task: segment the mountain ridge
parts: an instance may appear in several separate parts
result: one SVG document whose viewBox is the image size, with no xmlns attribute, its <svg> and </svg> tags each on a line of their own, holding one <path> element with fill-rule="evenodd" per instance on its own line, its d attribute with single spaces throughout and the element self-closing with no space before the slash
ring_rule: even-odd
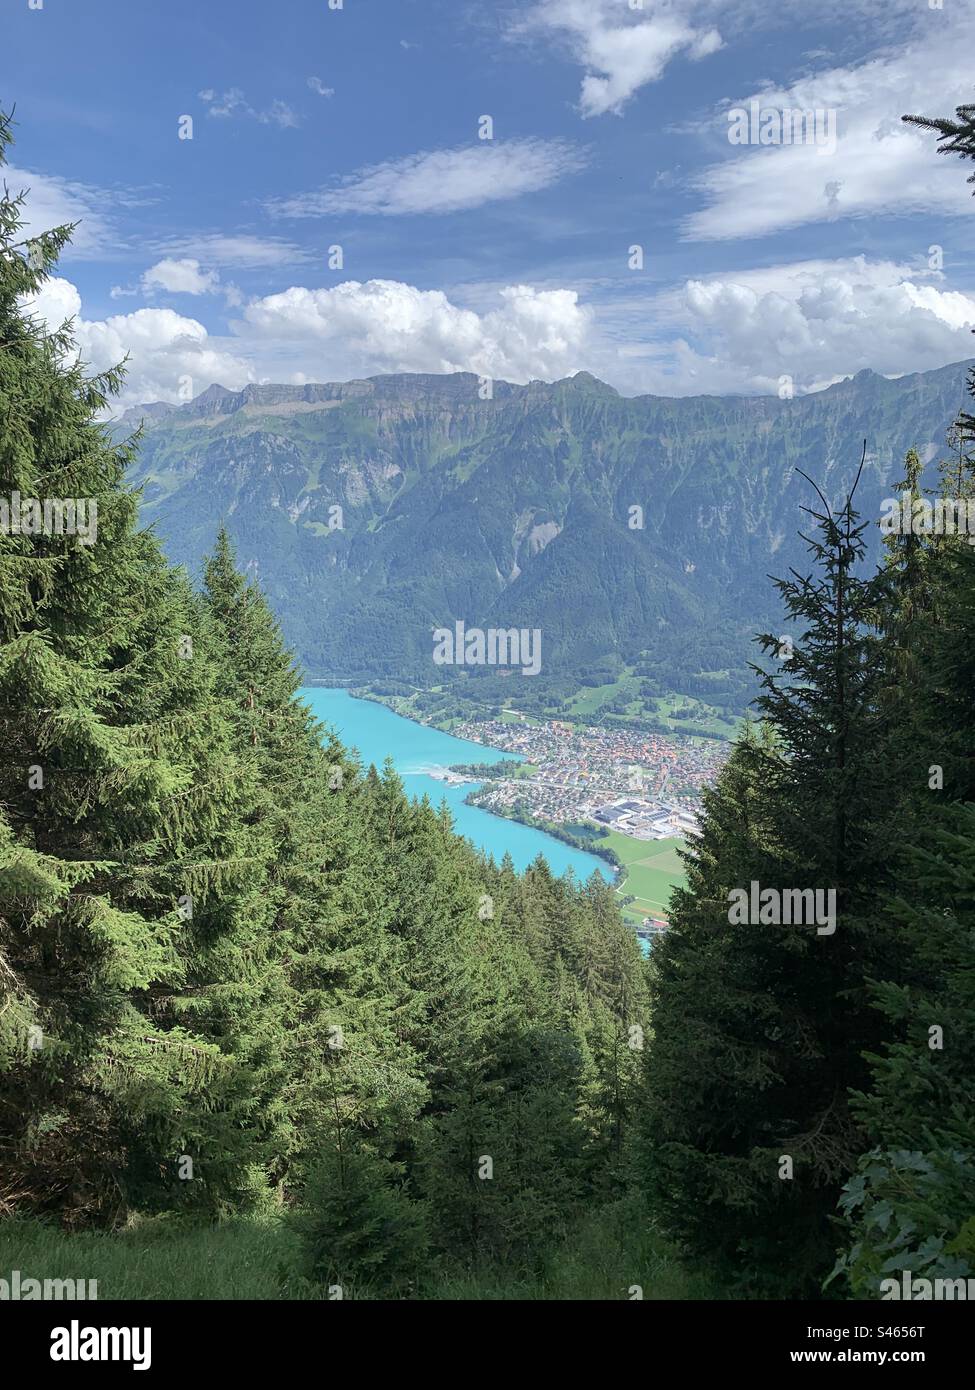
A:
<svg viewBox="0 0 975 1390">
<path fill-rule="evenodd" d="M 385 373 L 342 381 L 296 383 L 251 382 L 236 390 L 214 381 L 189 401 L 178 403 L 155 401 L 129 407 L 114 421 L 115 425 L 134 423 L 148 413 L 152 421 L 182 412 L 194 415 L 202 414 L 201 405 L 211 401 L 234 402 L 231 410 L 251 403 L 265 403 L 258 400 L 259 392 L 294 392 L 293 401 L 322 401 L 370 394 L 365 388 L 371 388 L 375 382 L 430 381 L 483 381 L 476 374 L 465 372 L 448 373 Z M 585 370 L 547 383 L 537 378 L 522 384 L 497 379 L 491 385 L 516 392 L 538 387 L 556 388 L 571 385 L 591 385 L 622 400 L 636 401 L 705 400 L 775 400 L 779 397 L 760 393 L 718 393 L 708 392 L 679 396 L 642 393 L 624 397 L 615 387 Z M 885 381 L 900 381 L 957 369 L 970 370 L 975 368 L 975 358 L 966 359 L 924 372 L 887 376 L 866 367 L 819 390 L 802 393 L 802 399 L 826 394 L 858 381 L 874 378 Z M 334 394 L 315 396 L 308 392 L 328 392 Z M 214 413 L 232 413 L 222 410 Z"/>
<path fill-rule="evenodd" d="M 341 383 L 251 384 L 234 393 L 216 383 L 190 402 L 141 417 L 143 432 L 131 480 L 142 488 L 142 519 L 155 524 L 171 557 L 196 571 L 223 523 L 264 588 L 310 676 L 339 684 L 399 678 L 421 684 L 452 680 L 461 672 L 432 665 L 430 631 L 463 618 L 469 625 L 541 627 L 546 679 L 618 670 L 623 662 L 641 661 L 677 692 L 712 672 L 725 694 L 744 695 L 752 634 L 777 620 L 766 576 L 804 563 L 800 529 L 811 493 L 801 468 L 835 501 L 850 487 L 866 437 L 867 462 L 859 496 L 865 518 L 876 517 L 910 447 L 934 459 L 962 402 L 972 361 L 891 379 L 868 371 L 792 400 L 769 396 L 626 397 L 584 373 L 553 383 L 494 383 L 490 399 L 480 399 L 480 379 L 471 374 L 388 374 Z"/>
</svg>

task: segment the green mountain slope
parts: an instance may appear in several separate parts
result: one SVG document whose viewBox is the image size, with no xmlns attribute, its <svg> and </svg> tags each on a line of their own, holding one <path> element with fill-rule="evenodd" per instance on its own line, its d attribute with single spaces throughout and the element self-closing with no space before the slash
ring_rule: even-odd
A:
<svg viewBox="0 0 975 1390">
<path fill-rule="evenodd" d="M 470 627 L 540 627 L 544 677 L 615 668 L 642 655 L 669 689 L 686 690 L 701 671 L 743 672 L 755 628 L 779 621 L 766 576 L 803 563 L 803 544 L 797 535 L 811 491 L 795 469 L 807 471 L 835 501 L 850 484 L 866 437 L 869 458 L 859 496 L 865 517 L 876 517 L 911 445 L 928 458 L 943 451 L 945 433 L 963 398 L 967 363 L 889 381 L 869 371 L 802 399 L 624 397 L 586 373 L 553 384 L 495 385 L 492 400 L 481 400 L 474 375 L 392 375 L 341 384 L 248 386 L 236 394 L 216 385 L 182 407 L 153 406 L 128 413 L 123 431 L 143 421 L 144 434 L 134 478 L 144 487 L 143 520 L 155 523 L 171 558 L 195 571 L 225 521 L 243 562 L 259 579 L 311 676 L 344 682 L 403 678 L 427 685 L 456 673 L 433 664 L 431 629 L 463 619 Z M 633 506 L 643 507 L 643 528 L 630 527 Z"/>
</svg>

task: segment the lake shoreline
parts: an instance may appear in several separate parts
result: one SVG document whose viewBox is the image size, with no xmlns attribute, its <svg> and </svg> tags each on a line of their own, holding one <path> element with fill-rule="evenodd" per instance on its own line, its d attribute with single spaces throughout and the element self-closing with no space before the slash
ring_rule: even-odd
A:
<svg viewBox="0 0 975 1390">
<path fill-rule="evenodd" d="M 378 698 L 356 695 L 348 686 L 302 686 L 298 694 L 319 721 L 330 727 L 345 746 L 356 749 L 363 765 L 380 767 L 389 756 L 410 798 L 428 797 L 434 805 L 446 801 L 457 832 L 498 863 L 509 853 L 517 872 L 522 872 L 541 855 L 555 877 L 571 871 L 576 881 L 585 882 L 595 871 L 608 883 L 615 884 L 615 873 L 604 859 L 565 842 L 543 830 L 466 803 L 466 797 L 482 786 L 484 781 L 452 772 L 453 765 L 511 762 L 511 754 L 490 745 L 460 737 L 395 711 Z"/>
</svg>

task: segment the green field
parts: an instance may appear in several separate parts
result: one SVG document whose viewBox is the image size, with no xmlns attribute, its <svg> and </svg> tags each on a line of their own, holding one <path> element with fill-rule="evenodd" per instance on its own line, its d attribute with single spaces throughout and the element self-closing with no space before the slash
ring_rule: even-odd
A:
<svg viewBox="0 0 975 1390">
<path fill-rule="evenodd" d="M 624 677 L 615 682 L 594 687 L 584 687 L 575 695 L 563 703 L 562 709 L 563 715 L 573 717 L 593 715 L 600 707 L 624 692 L 628 693 L 635 683 Z"/>
<path fill-rule="evenodd" d="M 535 725 L 552 720 L 565 720 L 578 725 L 600 726 L 610 714 L 624 727 L 631 721 L 638 726 L 648 719 L 660 720 L 660 732 L 696 739 L 712 734 L 733 739 L 739 730 L 741 719 L 728 720 L 714 707 L 699 699 L 673 693 L 646 699 L 640 695 L 641 678 L 628 669 L 614 681 L 595 687 L 582 687 L 569 697 L 546 700 L 540 710 L 530 714 L 515 707 L 513 697 L 507 698 L 494 717 L 505 723 Z M 409 695 L 380 695 L 375 697 L 399 714 L 415 719 L 431 716 L 424 706 L 424 696 L 450 694 L 450 703 L 433 716 L 433 726 L 449 732 L 465 720 L 471 708 L 483 708 L 466 688 L 461 695 L 442 686 L 432 686 L 425 690 L 415 686 Z M 691 717 L 684 719 L 673 718 L 674 712 L 679 709 L 690 710 Z M 612 712 L 608 707 L 620 700 L 621 706 Z"/>
<path fill-rule="evenodd" d="M 594 687 L 584 687 L 564 702 L 557 717 L 600 722 L 606 706 L 620 697 L 627 699 L 626 708 L 616 717 L 639 720 L 651 715 L 660 720 L 669 732 L 687 737 L 715 734 L 731 739 L 737 734 L 740 720 L 728 720 L 704 700 L 673 693 L 644 700 L 639 693 L 641 681 L 628 667 L 626 672 L 613 682 Z M 689 709 L 694 712 L 691 718 L 677 719 L 672 716 L 677 709 Z"/>
<path fill-rule="evenodd" d="M 632 920 L 649 915 L 666 915 L 671 888 L 685 883 L 682 861 L 678 857 L 677 850 L 684 847 L 684 840 L 678 837 L 652 841 L 637 840 L 611 830 L 599 843 L 613 849 L 624 866 L 625 877 L 616 890 L 623 895 L 633 895 L 637 900 L 625 909 L 625 915 Z"/>
<path fill-rule="evenodd" d="M 509 723 L 533 725 L 537 725 L 540 721 L 536 718 L 508 707 L 509 706 L 503 706 L 500 711 L 499 718 L 502 722 Z"/>
<path fill-rule="evenodd" d="M 739 731 L 741 720 L 729 720 L 718 714 L 715 709 L 703 701 L 690 697 L 672 694 L 667 696 L 654 698 L 651 703 L 654 715 L 665 723 L 673 733 L 688 736 L 711 733 L 718 734 L 729 739 L 734 738 Z M 689 707 L 695 712 L 692 719 L 676 719 L 672 717 L 675 709 Z"/>
</svg>

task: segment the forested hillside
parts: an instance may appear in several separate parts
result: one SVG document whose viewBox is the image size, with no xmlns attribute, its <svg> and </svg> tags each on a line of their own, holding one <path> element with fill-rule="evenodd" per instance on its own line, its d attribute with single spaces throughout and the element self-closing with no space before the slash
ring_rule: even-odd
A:
<svg viewBox="0 0 975 1390">
<path fill-rule="evenodd" d="M 752 633 L 779 618 L 766 576 L 800 563 L 805 485 L 795 468 L 814 474 L 835 502 L 851 486 L 864 436 L 871 441 L 860 494 L 865 516 L 877 516 L 909 447 L 938 459 L 964 387 L 965 367 L 961 364 L 891 381 L 869 372 L 803 398 L 626 398 L 586 373 L 552 384 L 491 383 L 491 397 L 474 375 L 390 376 L 332 385 L 254 385 L 233 393 L 214 385 L 183 406 L 131 411 L 118 433 L 145 428 L 132 475 L 143 487 L 142 518 L 155 525 L 169 555 L 196 573 L 225 521 L 245 567 L 258 578 L 310 677 L 356 682 L 396 679 L 430 685 L 457 674 L 431 663 L 430 629 L 455 622 L 542 630 L 542 670 L 530 685 L 603 671 L 610 680 L 625 660 L 649 666 L 661 688 L 691 695 L 704 672 L 738 710 L 753 692 L 747 673 Z"/>
</svg>

